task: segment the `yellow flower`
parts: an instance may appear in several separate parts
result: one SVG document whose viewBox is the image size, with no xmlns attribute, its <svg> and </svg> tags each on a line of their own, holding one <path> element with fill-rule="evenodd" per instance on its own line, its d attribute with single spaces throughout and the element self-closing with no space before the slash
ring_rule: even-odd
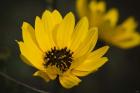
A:
<svg viewBox="0 0 140 93">
<path fill-rule="evenodd" d="M 110 9 L 107 13 L 106 10 L 106 3 L 103 1 L 91 0 L 91 2 L 88 2 L 88 0 L 77 0 L 77 11 L 80 17 L 87 16 L 89 20 L 90 27 L 98 27 L 99 29 L 99 38 L 105 41 L 106 42 L 116 46 L 120 48 L 121 48 L 125 49 L 134 47 L 138 45 L 140 45 L 140 34 L 137 32 L 136 31 L 137 24 L 134 19 L 133 17 L 130 17 L 123 22 L 122 24 L 118 25 L 117 26 L 118 16 L 118 10 L 114 8 Z"/>
<path fill-rule="evenodd" d="M 56 79 L 57 75 L 59 78 L 59 80 L 63 87 L 68 88 L 70 88 L 74 86 L 79 84 L 81 81 L 78 77 L 86 76 L 87 75 L 95 71 L 100 67 L 108 60 L 107 57 L 102 57 L 106 52 L 108 50 L 108 46 L 105 46 L 96 50 L 92 52 L 93 49 L 97 41 L 98 35 L 97 29 L 96 28 L 88 29 L 89 26 L 87 18 L 85 17 L 80 20 L 76 26 L 75 25 L 75 20 L 74 16 L 71 12 L 69 13 L 63 18 L 57 10 L 55 10 L 51 12 L 47 10 L 43 13 L 42 18 L 41 18 L 37 16 L 35 22 L 35 29 L 29 24 L 25 22 L 23 24 L 22 28 L 23 42 L 21 41 L 18 42 L 21 53 L 21 56 L 25 63 L 26 63 L 38 69 L 39 70 L 34 73 L 34 76 L 39 76 L 48 81 Z"/>
</svg>

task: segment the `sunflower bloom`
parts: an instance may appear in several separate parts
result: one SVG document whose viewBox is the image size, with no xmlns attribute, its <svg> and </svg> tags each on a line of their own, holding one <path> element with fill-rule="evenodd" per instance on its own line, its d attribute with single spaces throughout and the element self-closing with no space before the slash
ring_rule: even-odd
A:
<svg viewBox="0 0 140 93">
<path fill-rule="evenodd" d="M 78 78 L 84 76 L 85 76 L 95 71 L 100 67 L 108 60 L 107 57 L 102 57 L 107 51 L 109 46 L 105 46 L 94 51 L 92 51 L 97 41 L 98 35 L 97 28 L 88 29 L 89 27 L 88 21 L 86 17 L 82 18 L 75 27 L 75 20 L 74 16 L 71 12 L 67 14 L 63 19 L 61 15 L 56 9 L 52 12 L 46 10 L 43 14 L 41 18 L 37 16 L 35 22 L 35 29 L 29 24 L 26 22 L 23 23 L 22 30 L 23 41 L 18 42 L 21 53 L 21 56 L 25 63 L 36 68 L 38 70 L 32 75 L 41 77 L 46 81 L 55 80 L 57 76 L 62 86 L 66 88 L 70 88 L 79 84 L 82 81 Z"/>
<path fill-rule="evenodd" d="M 126 49 L 134 47 L 138 45 L 140 45 L 140 35 L 137 31 L 136 33 L 137 24 L 133 17 L 130 17 L 123 22 L 122 24 L 118 25 L 117 24 L 119 13 L 118 15 L 118 10 L 114 8 L 110 9 L 107 13 L 106 10 L 106 5 L 105 1 L 101 1 L 91 0 L 91 2 L 88 2 L 88 0 L 77 0 L 76 7 L 77 5 L 77 11 L 80 17 L 87 16 L 89 20 L 90 27 L 98 27 L 99 31 L 99 38 L 105 41 L 106 42 L 116 46 L 120 48 Z"/>
</svg>

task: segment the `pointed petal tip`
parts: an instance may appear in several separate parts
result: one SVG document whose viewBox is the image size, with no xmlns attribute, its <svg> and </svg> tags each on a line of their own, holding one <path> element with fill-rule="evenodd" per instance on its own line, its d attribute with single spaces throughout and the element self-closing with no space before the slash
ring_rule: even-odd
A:
<svg viewBox="0 0 140 93">
<path fill-rule="evenodd" d="M 24 21 L 22 25 L 22 29 L 27 27 L 28 23 Z"/>
<path fill-rule="evenodd" d="M 106 51 L 111 47 L 107 45 L 103 47 L 106 48 Z"/>
<path fill-rule="evenodd" d="M 135 17 L 134 16 L 130 16 L 127 18 L 135 21 Z"/>
<path fill-rule="evenodd" d="M 40 71 L 35 71 L 37 72 L 33 73 L 33 76 L 37 76 L 42 78 L 47 82 L 51 81 L 50 80 L 50 79 L 44 72 Z"/>
<path fill-rule="evenodd" d="M 36 16 L 35 20 L 40 20 L 40 17 L 38 16 Z"/>
<path fill-rule="evenodd" d="M 113 8 L 110 10 L 114 13 L 117 13 L 118 15 L 118 11 L 119 12 L 117 8 Z"/>
<path fill-rule="evenodd" d="M 135 18 L 136 17 L 131 16 L 126 19 L 129 20 L 132 24 L 137 26 L 138 24 L 138 23 Z"/>
<path fill-rule="evenodd" d="M 51 15 L 51 12 L 49 10 L 45 10 L 42 15 L 41 19 L 45 18 L 46 16 Z"/>
<path fill-rule="evenodd" d="M 52 11 L 55 12 L 61 13 L 56 9 L 54 10 Z"/>
<path fill-rule="evenodd" d="M 15 40 L 15 42 L 19 45 L 24 43 L 21 41 Z"/>
<path fill-rule="evenodd" d="M 73 18 L 75 17 L 73 13 L 74 12 L 70 12 L 65 16 L 69 16 Z"/>
<path fill-rule="evenodd" d="M 38 72 L 39 74 L 38 70 L 37 72 L 33 73 L 33 76 L 38 76 Z"/>
<path fill-rule="evenodd" d="M 114 16 L 119 16 L 119 12 L 117 8 L 113 8 L 112 7 L 111 12 Z"/>
<path fill-rule="evenodd" d="M 64 20 L 74 20 L 73 22 L 75 22 L 75 18 L 74 14 L 71 12 L 70 12 L 65 15 Z"/>
<path fill-rule="evenodd" d="M 13 40 L 17 43 L 19 43 L 21 41 L 15 40 Z"/>
<path fill-rule="evenodd" d="M 21 26 L 23 32 L 23 29 L 27 29 L 29 26 L 31 29 L 32 26 L 27 22 L 23 21 L 22 28 Z"/>
<path fill-rule="evenodd" d="M 73 15 L 73 12 L 70 11 L 68 14 Z"/>
<path fill-rule="evenodd" d="M 88 18 L 85 16 L 80 19 L 86 23 L 88 23 Z"/>
<path fill-rule="evenodd" d="M 49 13 L 51 13 L 47 8 L 43 13 L 43 15 Z M 54 9 L 54 11 L 55 11 L 55 10 Z"/>
<path fill-rule="evenodd" d="M 109 59 L 107 57 L 103 57 L 103 59 L 105 63 L 108 62 Z"/>
</svg>

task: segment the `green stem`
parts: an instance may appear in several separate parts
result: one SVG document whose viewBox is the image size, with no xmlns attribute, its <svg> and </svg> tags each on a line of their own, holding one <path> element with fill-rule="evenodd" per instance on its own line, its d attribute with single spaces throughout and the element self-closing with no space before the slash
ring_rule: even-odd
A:
<svg viewBox="0 0 140 93">
<path fill-rule="evenodd" d="M 17 84 L 30 89 L 39 93 L 50 93 L 42 90 L 37 89 L 26 84 L 16 80 L 16 79 L 13 78 L 2 72 L 0 72 L 0 75 L 5 78 L 13 82 L 17 83 Z"/>
</svg>

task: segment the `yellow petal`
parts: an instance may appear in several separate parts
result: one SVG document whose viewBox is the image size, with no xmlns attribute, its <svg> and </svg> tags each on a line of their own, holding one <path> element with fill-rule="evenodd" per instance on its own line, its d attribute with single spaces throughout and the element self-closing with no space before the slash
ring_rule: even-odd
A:
<svg viewBox="0 0 140 93">
<path fill-rule="evenodd" d="M 76 0 L 76 5 L 77 11 L 80 17 L 82 17 L 88 14 L 88 4 L 87 0 Z"/>
<path fill-rule="evenodd" d="M 56 35 L 57 33 L 56 41 L 57 39 L 57 44 L 59 48 L 63 48 L 70 45 L 71 41 L 71 38 L 72 34 L 75 24 L 75 20 L 74 16 L 71 12 L 67 14 L 64 18 L 64 19 L 59 26 L 57 30 L 57 31 Z"/>
<path fill-rule="evenodd" d="M 113 43 L 116 44 L 118 47 L 126 49 L 136 47 L 134 46 L 140 45 L 140 34 L 135 32 L 136 33 L 131 33 L 131 35 L 127 38 L 121 41 L 115 42 Z"/>
<path fill-rule="evenodd" d="M 109 60 L 105 57 L 103 57 L 95 60 L 91 59 L 88 59 L 83 62 L 77 67 L 76 66 L 75 70 L 84 71 L 91 71 L 96 70 L 100 67 L 107 61 Z"/>
<path fill-rule="evenodd" d="M 50 34 L 46 32 L 48 31 L 45 31 L 44 25 L 40 18 L 38 17 L 36 17 L 35 24 L 35 33 L 37 41 L 40 47 L 43 51 L 44 52 L 45 52 L 51 49 L 52 47 L 52 45 L 50 41 L 49 35 Z"/>
<path fill-rule="evenodd" d="M 103 47 L 102 47 L 92 52 L 88 55 L 87 59 L 94 59 L 95 60 L 101 57 L 108 51 L 109 47 L 110 46 L 105 46 Z"/>
<path fill-rule="evenodd" d="M 98 11 L 98 7 L 96 6 L 98 6 L 98 2 L 94 1 L 92 1 L 91 3 L 90 1 L 89 7 L 92 12 L 94 12 Z"/>
<path fill-rule="evenodd" d="M 138 25 L 135 21 L 133 17 L 129 17 L 129 18 L 125 20 L 121 26 L 125 31 L 129 31 L 130 32 L 134 31 L 135 28 L 136 30 L 137 25 Z"/>
<path fill-rule="evenodd" d="M 45 73 L 46 73 L 51 80 L 52 80 L 56 79 L 58 72 L 56 67 L 54 66 L 48 66 L 46 69 Z"/>
<path fill-rule="evenodd" d="M 86 54 L 82 56 L 77 58 L 74 58 L 72 63 L 70 67 L 70 69 L 76 68 L 78 66 L 83 62 L 85 61 L 88 55 Z"/>
<path fill-rule="evenodd" d="M 104 1 L 100 1 L 98 4 L 98 11 L 103 12 L 105 12 L 106 8 L 106 3 Z"/>
<path fill-rule="evenodd" d="M 45 30 L 48 34 L 49 31 L 49 33 L 54 29 L 55 25 L 55 21 L 53 17 L 55 17 L 53 15 L 56 15 L 55 10 L 53 14 L 52 16 L 52 14 L 50 11 L 46 10 L 43 14 L 42 16 L 42 20 L 44 25 Z M 58 20 L 57 21 L 58 23 Z M 54 14 L 54 13 L 55 13 L 55 14 Z"/>
<path fill-rule="evenodd" d="M 72 35 L 72 42 L 70 48 L 72 51 L 75 51 L 81 43 L 81 41 L 82 43 L 85 38 L 88 32 L 89 24 L 88 23 L 88 19 L 85 17 L 83 17 L 78 23 L 76 26 L 74 31 Z"/>
<path fill-rule="evenodd" d="M 104 20 L 108 22 L 110 22 L 111 27 L 112 26 L 115 26 L 118 20 L 118 13 L 117 9 L 110 9 L 112 10 L 108 11 L 109 12 L 105 15 Z"/>
<path fill-rule="evenodd" d="M 86 60 L 81 64 L 77 67 L 72 70 L 72 73 L 77 76 L 85 76 L 91 73 L 92 73 L 98 69 L 100 68 L 98 67 L 100 67 L 106 63 L 106 61 L 107 61 L 109 60 L 105 57 L 100 58 L 95 60 L 93 59 L 88 59 Z"/>
<path fill-rule="evenodd" d="M 52 13 L 53 20 L 55 21 L 54 24 L 57 25 L 61 23 L 62 19 L 62 17 L 60 13 L 56 10 L 55 9 Z"/>
<path fill-rule="evenodd" d="M 50 79 L 47 74 L 42 71 L 37 71 L 32 75 L 34 76 L 38 76 L 42 78 L 47 82 L 51 81 L 50 80 Z"/>
<path fill-rule="evenodd" d="M 35 36 L 35 32 L 32 26 L 26 22 L 23 22 L 22 29 L 23 40 L 25 44 L 29 47 L 32 45 L 32 47 L 39 51 L 37 43 Z"/>
<path fill-rule="evenodd" d="M 22 28 L 22 32 L 24 44 L 23 42 L 18 42 L 20 48 L 21 54 L 22 55 L 29 60 L 31 64 L 34 64 L 32 65 L 39 69 L 43 69 L 42 65 L 43 61 L 42 58 L 43 60 L 42 56 L 43 58 L 43 53 L 42 52 L 39 48 L 35 38 L 35 34 L 34 30 L 31 25 L 27 24 L 29 23 L 24 22 Z"/>
<path fill-rule="evenodd" d="M 106 9 L 106 5 L 104 1 L 96 2 L 97 1 L 92 1 L 89 5 L 90 10 L 95 13 L 96 12 L 97 13 L 104 13 Z M 95 15 L 96 15 L 97 14 L 95 14 Z"/>
<path fill-rule="evenodd" d="M 91 52 L 95 46 L 97 41 L 98 35 L 98 33 L 97 28 L 92 28 L 89 32 L 86 38 L 85 39 L 80 45 L 77 49 L 76 52 L 75 50 L 73 55 L 76 59 L 77 58 L 81 56 L 86 54 L 87 53 Z"/>
<path fill-rule="evenodd" d="M 62 20 L 62 17 L 60 13 L 56 10 L 55 9 L 52 13 L 52 17 L 55 22 L 54 23 L 55 25 L 53 31 L 52 29 L 52 34 L 55 45 L 57 46 L 57 42 L 56 37 L 57 33 L 56 35 L 58 27 Z"/>
<path fill-rule="evenodd" d="M 65 74 L 61 76 L 59 76 L 59 80 L 62 86 L 66 88 L 71 88 L 79 84 L 81 81 L 79 78 L 74 75 L 70 73 L 66 74 Z"/>
<path fill-rule="evenodd" d="M 55 43 L 53 39 L 53 32 L 56 26 L 56 25 L 60 24 L 60 23 L 62 20 L 62 18 L 60 14 L 57 10 L 54 10 L 51 14 L 51 12 L 47 10 L 43 13 L 42 17 L 42 21 L 44 29 L 44 37 L 47 43 L 49 43 L 46 45 L 50 47 L 48 48 L 53 48 L 55 45 Z"/>
<path fill-rule="evenodd" d="M 22 55 L 29 61 L 28 64 L 32 64 L 32 66 L 33 66 L 40 70 L 44 70 L 45 69 L 43 65 L 43 61 L 44 63 L 43 58 L 43 53 L 40 53 L 33 48 L 32 47 L 28 47 L 27 45 L 22 42 L 18 42 L 20 48 L 21 54 Z M 25 63 L 28 63 L 25 61 L 24 59 Z"/>
<path fill-rule="evenodd" d="M 88 54 L 84 55 L 83 56 L 76 59 L 74 59 L 73 63 L 72 63 L 70 68 L 72 69 L 75 68 L 81 64 L 83 64 L 81 63 L 88 59 L 96 60 L 103 56 L 107 51 L 109 48 L 109 46 L 105 46 L 103 47 L 102 47 Z"/>
<path fill-rule="evenodd" d="M 94 71 L 83 71 L 72 69 L 72 73 L 77 76 L 81 77 L 89 75 L 90 73 L 94 73 Z"/>
<path fill-rule="evenodd" d="M 110 38 L 108 38 L 114 42 L 118 42 L 121 41 L 126 40 L 131 37 L 132 33 L 133 32 L 127 31 L 126 32 L 124 28 L 124 31 L 123 28 L 121 29 L 116 29 L 116 32 L 114 32 L 114 36 L 113 36 Z"/>
</svg>

